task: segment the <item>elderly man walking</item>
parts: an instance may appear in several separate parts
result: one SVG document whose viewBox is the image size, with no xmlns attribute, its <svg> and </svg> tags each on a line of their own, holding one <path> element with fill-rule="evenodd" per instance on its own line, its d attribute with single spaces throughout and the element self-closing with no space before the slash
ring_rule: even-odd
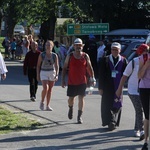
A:
<svg viewBox="0 0 150 150">
<path fill-rule="evenodd" d="M 111 54 L 101 59 L 99 65 L 99 83 L 98 87 L 100 95 L 102 96 L 101 105 L 101 110 L 102 126 L 104 126 L 108 125 L 109 130 L 114 130 L 119 124 L 121 115 L 122 101 L 122 97 L 117 97 L 115 93 L 119 85 L 120 80 L 127 65 L 127 60 L 119 54 L 121 50 L 121 46 L 119 43 L 115 42 L 111 44 Z"/>
</svg>

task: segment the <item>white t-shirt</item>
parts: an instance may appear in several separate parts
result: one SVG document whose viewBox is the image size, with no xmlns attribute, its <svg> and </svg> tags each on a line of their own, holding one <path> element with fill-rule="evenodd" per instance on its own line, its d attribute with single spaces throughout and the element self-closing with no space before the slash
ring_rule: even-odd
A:
<svg viewBox="0 0 150 150">
<path fill-rule="evenodd" d="M 0 52 L 0 81 L 1 79 L 1 74 L 4 74 L 8 72 L 8 71 L 5 64 L 2 54 Z"/>
<path fill-rule="evenodd" d="M 104 53 L 105 44 L 104 46 L 104 43 L 101 47 L 100 45 L 99 48 L 97 50 L 97 60 L 98 62 L 99 58 L 103 57 Z"/>
<path fill-rule="evenodd" d="M 125 70 L 123 74 L 124 75 L 128 77 L 129 77 L 128 84 L 128 93 L 132 95 L 139 95 L 138 90 L 138 83 L 139 81 L 138 76 L 139 62 L 139 57 L 135 57 L 137 58 L 134 58 L 134 67 L 133 69 L 132 62 L 133 61 L 130 61 Z"/>
</svg>

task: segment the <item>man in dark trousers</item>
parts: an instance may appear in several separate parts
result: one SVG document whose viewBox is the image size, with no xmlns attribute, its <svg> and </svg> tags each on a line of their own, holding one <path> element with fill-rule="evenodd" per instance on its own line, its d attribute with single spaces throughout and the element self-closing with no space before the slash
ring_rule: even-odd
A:
<svg viewBox="0 0 150 150">
<path fill-rule="evenodd" d="M 24 75 L 28 75 L 28 79 L 30 84 L 30 99 L 31 101 L 35 101 L 36 99 L 36 94 L 38 86 L 38 83 L 36 75 L 37 75 L 36 71 L 38 58 L 40 53 L 39 49 L 38 51 L 38 46 L 37 42 L 33 41 L 31 44 L 31 50 L 26 54 L 24 62 L 23 69 Z"/>
<path fill-rule="evenodd" d="M 94 70 L 95 78 L 99 77 L 98 76 L 98 72 L 97 61 L 97 47 L 98 49 L 97 44 L 95 41 L 95 36 L 91 34 L 90 33 L 89 38 L 85 43 L 85 47 L 84 45 L 83 51 L 89 55 L 93 69 Z"/>
<path fill-rule="evenodd" d="M 111 54 L 101 59 L 99 63 L 99 79 L 98 86 L 99 92 L 102 97 L 101 102 L 101 110 L 102 126 L 108 126 L 109 130 L 113 130 L 117 127 L 115 126 L 119 126 L 121 114 L 122 104 L 122 96 L 118 97 L 117 97 L 115 93 L 119 85 L 120 81 L 120 80 L 127 65 L 127 60 L 123 57 L 120 54 L 121 50 L 121 46 L 119 43 L 115 42 L 111 44 Z"/>
</svg>

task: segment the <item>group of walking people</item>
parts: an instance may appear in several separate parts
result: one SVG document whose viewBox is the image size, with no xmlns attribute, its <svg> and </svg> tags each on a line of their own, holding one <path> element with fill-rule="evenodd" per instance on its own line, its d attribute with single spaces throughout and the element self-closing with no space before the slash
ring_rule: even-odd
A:
<svg viewBox="0 0 150 150">
<path fill-rule="evenodd" d="M 125 58 L 120 55 L 121 49 L 121 45 L 117 42 L 113 42 L 111 45 L 111 51 L 109 55 L 101 57 L 100 59 L 96 59 L 98 67 L 97 73 L 99 94 L 101 95 L 101 112 L 102 126 L 108 126 L 109 131 L 115 130 L 119 126 L 121 115 L 123 103 L 123 88 L 124 84 L 129 76 L 128 85 L 128 94 L 134 107 L 135 111 L 135 119 L 134 132 L 135 136 L 140 137 L 140 140 L 146 139 L 145 140 L 142 150 L 148 150 L 148 140 L 149 118 L 149 111 L 150 89 L 150 50 L 148 45 L 143 44 L 138 47 L 137 52 L 139 56 L 132 61 L 128 63 L 126 58 Z M 52 111 L 53 109 L 50 105 L 51 97 L 52 93 L 52 89 L 59 76 L 59 58 L 58 54 L 53 52 L 54 44 L 52 40 L 47 40 L 45 44 L 45 51 L 41 53 L 38 49 L 38 44 L 34 39 L 31 43 L 31 50 L 26 54 L 23 67 L 24 71 L 24 75 L 28 75 L 28 77 L 30 84 L 30 99 L 35 102 L 36 98 L 36 94 L 38 86 L 38 82 L 41 81 L 42 83 L 41 101 L 39 107 L 42 110 Z M 67 85 L 68 107 L 68 118 L 71 119 L 73 118 L 74 102 L 77 95 L 78 97 L 78 108 L 77 123 L 82 124 L 83 122 L 82 116 L 84 109 L 84 105 L 85 103 L 84 98 L 86 94 L 87 82 L 87 73 L 90 78 L 90 84 L 95 87 L 96 83 L 95 74 L 90 57 L 87 53 L 83 51 L 84 47 L 83 41 L 79 38 L 74 40 L 73 47 L 74 50 L 66 56 L 62 69 L 61 85 L 64 89 Z M 145 117 L 143 124 L 143 111 Z M 66 80 L 66 76 L 68 76 L 67 81 Z"/>
<path fill-rule="evenodd" d="M 28 77 L 30 85 L 30 98 L 32 101 L 36 101 L 36 94 L 38 86 L 38 82 L 41 81 L 42 83 L 43 89 L 41 93 L 41 97 L 40 108 L 41 110 L 45 110 L 52 111 L 53 109 L 50 105 L 52 90 L 53 87 L 55 83 L 58 79 L 59 73 L 59 58 L 57 54 L 53 52 L 54 43 L 50 40 L 46 40 L 48 41 L 45 44 L 45 51 L 43 52 L 38 51 L 37 47 L 37 42 L 33 41 L 31 44 L 31 50 L 26 54 L 23 67 L 24 69 L 24 75 L 28 75 Z M 84 105 L 84 99 L 86 87 L 87 80 L 86 76 L 86 72 L 88 72 L 91 78 L 90 77 L 91 84 L 95 85 L 96 81 L 94 76 L 94 72 L 88 55 L 82 51 L 84 44 L 83 44 L 81 39 L 77 38 L 74 43 L 74 50 L 72 54 L 73 55 L 67 55 L 62 70 L 62 87 L 68 86 L 67 93 L 69 97 L 68 103 L 69 109 L 68 115 L 69 119 L 72 119 L 73 115 L 73 107 L 74 101 L 76 96 L 79 95 L 79 102 L 78 119 L 78 123 L 82 123 L 83 121 L 81 117 L 83 111 Z M 67 73 L 68 75 L 68 80 L 67 84 L 65 81 L 65 77 Z"/>
<path fill-rule="evenodd" d="M 9 34 L 7 34 L 7 35 L 4 39 L 2 43 L 2 47 L 3 46 L 5 50 L 4 55 L 5 53 L 5 58 L 8 59 L 6 58 L 14 60 L 16 59 L 17 60 L 25 59 L 24 58 L 26 54 L 30 49 L 31 42 L 33 41 L 33 36 L 31 34 L 22 36 L 16 35 L 11 38 L 10 39 Z"/>
</svg>

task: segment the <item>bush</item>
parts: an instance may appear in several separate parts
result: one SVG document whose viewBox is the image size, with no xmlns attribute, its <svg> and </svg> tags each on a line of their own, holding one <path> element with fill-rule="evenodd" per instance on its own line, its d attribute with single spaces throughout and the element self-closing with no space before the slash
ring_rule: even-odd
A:
<svg viewBox="0 0 150 150">
<path fill-rule="evenodd" d="M 3 48 L 2 43 L 4 39 L 4 37 L 0 37 L 0 51 L 3 55 L 4 51 L 4 46 Z"/>
</svg>

